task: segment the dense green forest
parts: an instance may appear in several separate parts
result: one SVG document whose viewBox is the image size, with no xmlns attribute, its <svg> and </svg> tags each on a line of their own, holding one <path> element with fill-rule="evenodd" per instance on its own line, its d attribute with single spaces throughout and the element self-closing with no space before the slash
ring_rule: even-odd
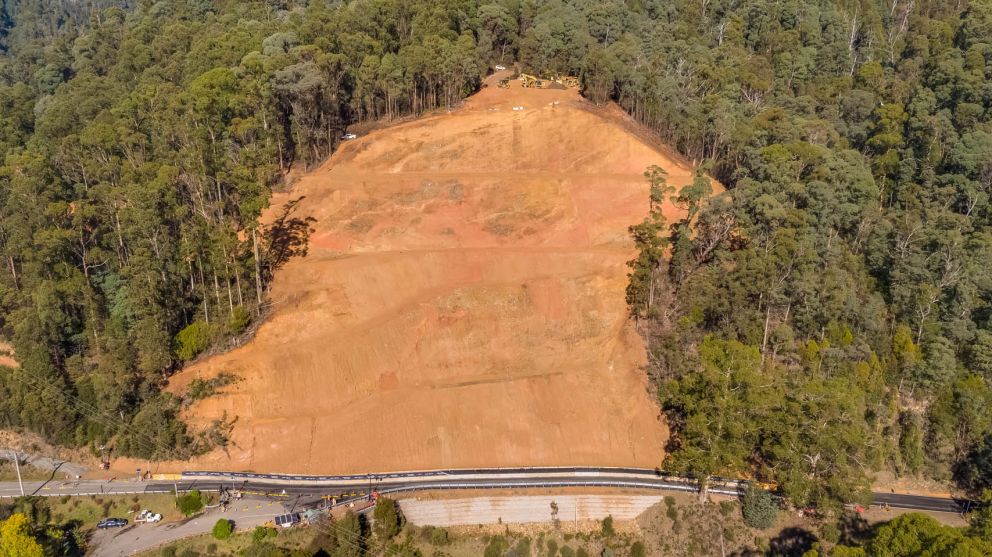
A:
<svg viewBox="0 0 992 557">
<path fill-rule="evenodd" d="M 668 467 L 701 475 L 747 471 L 758 479 L 778 483 L 790 501 L 803 506 L 867 499 L 874 471 L 952 479 L 977 496 L 992 480 L 992 367 L 990 191 L 992 184 L 992 2 L 815 2 L 755 2 L 695 4 L 696 10 L 668 11 L 646 35 L 630 33 L 586 58 L 584 79 L 591 94 L 609 95 L 689 156 L 704 162 L 730 189 L 727 195 L 700 203 L 704 184 L 669 193 L 662 177 L 651 175 L 653 198 L 668 196 L 697 215 L 691 233 L 687 221 L 665 224 L 657 212 L 632 230 L 641 249 L 628 294 L 650 344 L 651 368 L 674 433 Z"/>
<path fill-rule="evenodd" d="M 182 401 L 159 390 L 182 361 L 240 334 L 263 314 L 272 271 L 301 249 L 308 225 L 290 212 L 270 228 L 256 224 L 272 190 L 293 165 L 307 169 L 326 157 L 348 124 L 448 107 L 477 89 L 488 66 L 517 60 L 532 72 L 581 74 L 584 95 L 597 102 L 614 101 L 729 188 L 713 200 L 705 177 L 675 193 L 660 172 L 649 172 L 654 206 L 671 196 L 691 217 L 667 224 L 658 211 L 632 230 L 642 253 L 632 264 L 628 299 L 650 349 L 650 371 L 674 431 L 666 468 L 701 475 L 742 473 L 777 484 L 795 504 L 814 505 L 865 498 L 875 470 L 953 480 L 975 494 L 992 484 L 992 235 L 989 196 L 992 191 L 992 2 L 917 0 L 443 0 L 92 2 L 7 1 L 0 11 L 0 333 L 14 345 L 21 368 L 0 371 L 0 427 L 24 426 L 60 443 L 95 446 L 113 439 L 120 454 L 178 458 L 224 441 L 225 424 L 194 433 L 175 418 Z"/>
</svg>

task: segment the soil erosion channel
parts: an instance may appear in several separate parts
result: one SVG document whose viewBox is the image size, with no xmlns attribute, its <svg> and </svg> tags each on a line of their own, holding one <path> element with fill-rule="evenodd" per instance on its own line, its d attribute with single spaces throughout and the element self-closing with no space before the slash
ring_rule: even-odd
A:
<svg viewBox="0 0 992 557">
<path fill-rule="evenodd" d="M 218 469 L 300 473 L 361 473 L 391 470 L 524 465 L 660 465 L 667 433 L 644 377 L 645 349 L 628 322 L 624 295 L 628 261 L 634 253 L 627 226 L 642 220 L 648 209 L 648 187 L 642 173 L 650 163 L 664 167 L 676 187 L 690 182 L 692 170 L 649 144 L 616 106 L 596 110 L 574 90 L 523 90 L 515 81 L 510 89 L 487 87 L 457 110 L 396 125 L 343 144 L 324 165 L 272 200 L 272 214 L 302 196 L 294 215 L 314 217 L 308 256 L 295 259 L 278 272 L 272 288 L 273 314 L 246 346 L 195 364 L 175 378 L 170 389 L 181 391 L 192 379 L 227 372 L 242 377 L 219 394 L 193 404 L 186 417 L 201 427 L 224 414 L 237 417 L 230 446 L 182 466 Z"/>
</svg>

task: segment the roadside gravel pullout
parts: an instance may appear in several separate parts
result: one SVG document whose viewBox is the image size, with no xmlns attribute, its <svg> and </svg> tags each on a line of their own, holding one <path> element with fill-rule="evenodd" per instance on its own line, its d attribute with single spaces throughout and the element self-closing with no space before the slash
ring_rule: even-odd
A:
<svg viewBox="0 0 992 557">
<path fill-rule="evenodd" d="M 516 524 L 546 522 L 553 522 L 553 502 L 557 508 L 557 519 L 564 523 L 576 521 L 599 520 L 611 515 L 617 520 L 633 520 L 650 507 L 662 501 L 663 495 L 641 495 L 619 496 L 591 495 L 539 495 L 541 496 L 481 497 L 458 499 L 443 499 L 421 500 L 414 498 L 399 499 L 399 504 L 404 515 L 409 522 L 418 526 L 436 526 L 445 527 L 500 523 L 507 524 Z"/>
</svg>

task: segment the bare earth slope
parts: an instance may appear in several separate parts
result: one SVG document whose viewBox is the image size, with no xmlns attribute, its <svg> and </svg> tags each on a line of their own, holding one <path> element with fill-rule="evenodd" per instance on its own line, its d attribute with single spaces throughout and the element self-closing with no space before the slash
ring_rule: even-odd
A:
<svg viewBox="0 0 992 557">
<path fill-rule="evenodd" d="M 297 473 L 349 473 L 449 467 L 586 464 L 655 466 L 661 463 L 667 433 L 641 370 L 646 356 L 641 342 L 628 323 L 624 292 L 632 247 L 626 228 L 646 215 L 648 192 L 642 173 L 650 163 L 664 166 L 676 186 L 691 181 L 691 172 L 639 138 L 618 109 L 594 110 L 573 90 L 523 90 L 515 82 L 510 90 L 487 87 L 458 110 L 397 125 L 345 144 L 322 168 L 300 179 L 290 194 L 275 197 L 272 210 L 303 195 L 296 214 L 316 218 L 309 256 L 292 261 L 278 273 L 271 292 L 276 311 L 250 344 L 192 366 L 172 382 L 179 391 L 192 379 L 229 371 L 244 378 L 219 395 L 194 405 L 188 418 L 203 425 L 222 415 L 237 416 L 232 446 L 186 466 Z"/>
</svg>

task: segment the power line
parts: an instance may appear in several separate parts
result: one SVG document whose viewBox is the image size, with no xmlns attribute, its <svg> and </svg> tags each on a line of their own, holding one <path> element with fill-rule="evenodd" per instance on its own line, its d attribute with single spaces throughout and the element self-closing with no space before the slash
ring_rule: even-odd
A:
<svg viewBox="0 0 992 557">
<path fill-rule="evenodd" d="M 64 399 L 79 412 L 89 418 L 114 430 L 119 428 L 134 436 L 141 438 L 163 451 L 164 455 L 173 455 L 173 449 L 159 440 L 148 435 L 139 429 L 124 421 L 118 421 L 116 417 L 112 417 L 70 393 L 57 389 L 53 386 L 34 382 L 36 381 L 23 373 L 19 373 L 15 370 L 10 377 L 26 386 Z"/>
</svg>

